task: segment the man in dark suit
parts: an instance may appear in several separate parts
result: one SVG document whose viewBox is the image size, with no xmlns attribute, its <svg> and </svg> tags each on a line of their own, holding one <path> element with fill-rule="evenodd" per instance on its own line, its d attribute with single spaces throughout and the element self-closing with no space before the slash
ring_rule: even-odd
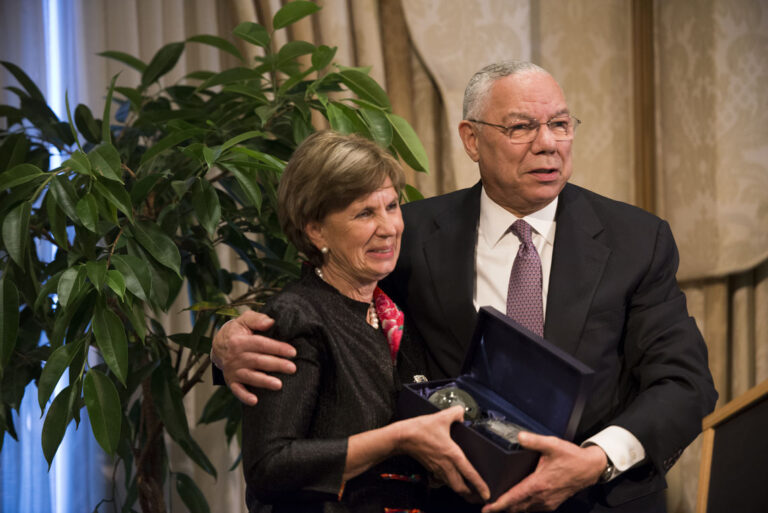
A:
<svg viewBox="0 0 768 513">
<path fill-rule="evenodd" d="M 426 343 L 431 379 L 454 376 L 459 372 L 479 306 L 489 304 L 503 311 L 524 295 L 509 284 L 515 256 L 523 243 L 509 227 L 520 218 L 530 227 L 538 261 L 539 328 L 545 337 L 595 370 L 595 381 L 574 442 L 526 433 L 519 438 L 523 445 L 543 453 L 535 472 L 485 508 L 482 512 L 546 510 L 571 511 L 664 511 L 664 474 L 700 430 L 701 418 L 713 409 L 717 397 L 708 368 L 706 348 L 676 283 L 677 251 L 667 223 L 637 208 L 608 199 L 567 183 L 572 173 L 571 146 L 578 121 L 570 113 L 559 85 L 546 71 L 528 62 L 507 62 L 486 67 L 472 78 L 465 93 L 464 118 L 458 129 L 467 154 L 478 164 L 481 180 L 475 187 L 403 206 L 405 229 L 397 270 L 383 283 L 386 291 L 404 308 L 408 321 Z M 262 354 L 244 361 L 244 350 L 287 356 L 291 349 L 251 334 L 245 327 L 260 329 L 261 319 L 251 314 L 218 333 L 213 346 L 233 391 L 242 383 L 274 387 L 276 378 L 243 367 L 257 367 L 266 372 L 291 370 L 289 362 Z"/>
</svg>

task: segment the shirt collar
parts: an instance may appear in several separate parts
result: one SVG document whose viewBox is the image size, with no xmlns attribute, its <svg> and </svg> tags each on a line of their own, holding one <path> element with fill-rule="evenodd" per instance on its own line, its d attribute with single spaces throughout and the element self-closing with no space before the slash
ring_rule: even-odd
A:
<svg viewBox="0 0 768 513">
<path fill-rule="evenodd" d="M 519 218 L 505 209 L 490 198 L 483 187 L 481 192 L 480 211 L 479 232 L 489 246 L 494 246 L 507 232 L 512 223 Z M 555 216 L 558 202 L 558 196 L 553 201 L 543 208 L 523 218 L 535 231 L 545 239 L 548 244 L 554 245 Z"/>
</svg>

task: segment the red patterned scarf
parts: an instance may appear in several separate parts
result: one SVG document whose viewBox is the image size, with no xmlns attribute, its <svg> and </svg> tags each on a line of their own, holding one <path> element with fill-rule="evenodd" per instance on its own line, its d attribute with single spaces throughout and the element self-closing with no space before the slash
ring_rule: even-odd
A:
<svg viewBox="0 0 768 513">
<path fill-rule="evenodd" d="M 395 364 L 403 333 L 404 314 L 394 302 L 377 286 L 373 295 L 376 313 L 381 323 L 381 327 L 386 335 L 389 344 L 392 361 Z"/>
</svg>

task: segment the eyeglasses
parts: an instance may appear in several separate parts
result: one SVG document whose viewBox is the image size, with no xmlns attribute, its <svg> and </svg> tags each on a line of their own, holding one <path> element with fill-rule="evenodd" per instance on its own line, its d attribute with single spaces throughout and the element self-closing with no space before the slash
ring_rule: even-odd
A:
<svg viewBox="0 0 768 513">
<path fill-rule="evenodd" d="M 541 125 L 545 124 L 556 141 L 569 141 L 573 139 L 574 134 L 576 127 L 580 125 L 581 121 L 573 116 L 568 115 L 554 118 L 544 123 L 533 120 L 525 122 L 516 123 L 508 126 L 496 124 L 474 119 L 468 119 L 468 121 L 476 123 L 491 126 L 500 129 L 509 140 L 510 142 L 522 144 L 531 142 L 536 139 Z"/>
</svg>

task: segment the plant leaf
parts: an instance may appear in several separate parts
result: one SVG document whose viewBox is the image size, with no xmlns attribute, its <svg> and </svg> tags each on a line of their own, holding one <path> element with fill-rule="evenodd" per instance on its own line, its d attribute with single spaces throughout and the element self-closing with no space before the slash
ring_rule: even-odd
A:
<svg viewBox="0 0 768 513">
<path fill-rule="evenodd" d="M 133 217 L 131 198 L 123 186 L 116 182 L 109 180 L 98 179 L 93 182 L 94 189 L 110 202 L 111 204 L 125 214 L 132 223 Z"/>
<path fill-rule="evenodd" d="M 305 41 L 297 40 L 299 41 L 291 41 L 283 45 L 278 52 L 278 66 L 281 64 L 292 61 L 300 56 L 313 53 L 316 49 L 315 45 Z"/>
<path fill-rule="evenodd" d="M 231 138 L 221 145 L 220 150 L 222 154 L 228 149 L 238 144 L 243 141 L 254 138 L 259 137 L 265 137 L 266 135 L 263 131 L 249 131 Z"/>
<path fill-rule="evenodd" d="M 58 283 L 57 290 L 58 302 L 64 307 L 68 306 L 70 297 L 76 296 L 82 285 L 83 275 L 81 274 L 82 266 L 77 266 L 66 269 L 61 276 Z"/>
<path fill-rule="evenodd" d="M 4 374 L 3 370 L 8 365 L 16 345 L 19 323 L 19 297 L 16 285 L 7 277 L 3 276 L 0 280 L 0 378 Z"/>
<path fill-rule="evenodd" d="M 76 206 L 76 210 L 79 217 L 79 221 L 89 230 L 96 233 L 96 225 L 98 221 L 98 208 L 96 200 L 92 194 L 86 193 L 78 202 Z"/>
<path fill-rule="evenodd" d="M 66 215 L 59 206 L 53 194 L 49 192 L 45 196 L 44 204 L 50 225 L 50 231 L 56 243 L 62 248 L 68 248 L 68 241 L 66 229 Z"/>
<path fill-rule="evenodd" d="M 403 118 L 394 114 L 387 113 L 386 115 L 393 127 L 393 146 L 403 160 L 416 171 L 428 172 L 428 160 L 426 152 L 417 135 L 409 123 Z"/>
<path fill-rule="evenodd" d="M 129 54 L 118 51 L 105 51 L 96 54 L 108 58 L 121 62 L 143 74 L 148 65 L 141 60 Z"/>
<path fill-rule="evenodd" d="M 88 261 L 85 265 L 86 273 L 91 282 L 96 290 L 100 293 L 101 289 L 105 283 L 107 270 L 105 260 L 99 260 L 97 261 Z"/>
<path fill-rule="evenodd" d="M 75 150 L 70 156 L 70 158 L 63 162 L 61 166 L 67 167 L 80 174 L 88 176 L 92 176 L 91 168 L 91 164 L 86 155 L 80 150 Z"/>
<path fill-rule="evenodd" d="M 194 481 L 187 475 L 183 473 L 176 473 L 176 488 L 177 492 L 190 513 L 210 513 L 210 509 L 205 497 Z"/>
<path fill-rule="evenodd" d="M 76 341 L 61 346 L 54 350 L 48 358 L 42 371 L 38 383 L 38 402 L 42 412 L 45 408 L 45 406 L 64 372 L 70 365 L 75 357 L 84 347 L 84 338 L 81 338 Z"/>
<path fill-rule="evenodd" d="M 216 229 L 221 218 L 221 206 L 215 189 L 206 179 L 198 178 L 192 190 L 192 201 L 197 218 L 200 223 L 213 238 L 215 234 Z"/>
<path fill-rule="evenodd" d="M 148 175 L 140 179 L 134 183 L 132 189 L 131 187 L 130 195 L 132 203 L 138 203 L 144 200 L 157 183 L 167 177 L 163 173 L 156 172 Z"/>
<path fill-rule="evenodd" d="M 312 67 L 316 70 L 323 70 L 330 64 L 337 51 L 337 47 L 329 47 L 325 45 L 320 45 L 314 52 L 311 59 Z"/>
<path fill-rule="evenodd" d="M 177 443 L 192 460 L 206 472 L 215 478 L 217 475 L 216 469 L 205 454 L 203 450 L 191 436 L 187 435 L 185 439 L 176 440 Z"/>
<path fill-rule="evenodd" d="M 253 149 L 242 147 L 236 147 L 231 151 L 246 155 L 264 164 L 271 169 L 280 173 L 284 170 L 286 163 L 271 155 Z"/>
<path fill-rule="evenodd" d="M 92 321 L 92 329 L 96 343 L 106 364 L 124 386 L 125 385 L 128 367 L 128 351 L 124 325 L 118 316 L 106 307 L 103 302 L 97 302 Z"/>
<path fill-rule="evenodd" d="M 343 110 L 333 103 L 328 103 L 326 109 L 331 129 L 332 129 L 343 134 L 355 133 L 355 128 L 354 123 L 346 116 Z"/>
<path fill-rule="evenodd" d="M 8 213 L 3 221 L 2 228 L 2 236 L 6 251 L 17 265 L 23 269 L 25 266 L 25 257 L 29 236 L 29 225 L 31 209 L 31 204 L 28 200 L 20 204 Z"/>
<path fill-rule="evenodd" d="M 119 271 L 115 270 L 108 270 L 106 273 L 106 283 L 108 287 L 112 290 L 119 296 L 121 300 L 124 300 L 126 285 L 125 280 L 123 276 Z"/>
<path fill-rule="evenodd" d="M 166 357 L 152 374 L 151 383 L 151 390 L 157 412 L 171 437 L 178 442 L 189 437 L 189 430 L 185 411 L 182 400 L 183 396 L 179 384 L 178 377 L 170 365 L 170 361 Z"/>
<path fill-rule="evenodd" d="M 223 166 L 231 172 L 240 186 L 243 190 L 250 205 L 255 207 L 260 210 L 262 202 L 262 193 L 257 178 L 257 174 L 255 170 L 249 169 L 241 169 L 236 166 Z"/>
<path fill-rule="evenodd" d="M 180 275 L 180 255 L 177 247 L 173 240 L 160 229 L 156 224 L 144 221 L 142 221 L 133 226 L 133 232 L 136 239 L 142 247 L 160 263 L 174 271 L 178 275 Z"/>
<path fill-rule="evenodd" d="M 249 22 L 242 22 L 233 30 L 233 34 L 237 37 L 257 46 L 267 48 L 270 43 L 270 37 L 265 28 L 257 23 Z"/>
<path fill-rule="evenodd" d="M 347 69 L 337 73 L 347 87 L 361 98 L 384 108 L 388 111 L 391 111 L 391 105 L 388 97 L 386 93 L 376 81 L 366 74 L 356 70 L 351 69 Z"/>
<path fill-rule="evenodd" d="M 239 406 L 237 400 L 228 387 L 217 387 L 206 403 L 197 424 L 209 424 L 227 418 L 232 410 Z"/>
<path fill-rule="evenodd" d="M 150 272 L 145 261 L 133 255 L 123 255 L 113 254 L 111 261 L 115 268 L 125 279 L 126 288 L 137 297 L 143 301 L 148 303 L 148 292 L 151 286 Z"/>
<path fill-rule="evenodd" d="M 100 132 L 99 127 L 90 110 L 85 104 L 80 104 L 75 108 L 74 117 L 75 124 L 86 140 L 94 144 L 98 144 L 100 141 Z"/>
<path fill-rule="evenodd" d="M 49 465 L 49 470 L 55 455 L 66 431 L 67 426 L 73 418 L 73 409 L 77 399 L 75 392 L 77 387 L 70 385 L 63 389 L 54 399 L 48 410 L 43 424 L 41 440 L 44 455 Z"/>
<path fill-rule="evenodd" d="M 71 133 L 72 137 L 78 147 L 82 152 L 82 147 L 79 140 L 77 130 L 74 123 L 68 97 L 68 90 L 65 94 L 65 105 L 68 123 Z"/>
<path fill-rule="evenodd" d="M 150 160 L 160 153 L 202 132 L 199 128 L 194 128 L 192 129 L 187 129 L 171 133 L 148 148 L 148 149 L 141 158 L 140 163 L 142 165 Z"/>
<path fill-rule="evenodd" d="M 121 177 L 122 171 L 120 155 L 116 148 L 111 143 L 107 142 L 98 146 L 88 154 L 88 158 L 91 164 L 91 168 L 95 170 L 106 178 L 123 184 L 124 183 Z"/>
<path fill-rule="evenodd" d="M 288 3 L 281 8 L 275 15 L 273 19 L 273 29 L 277 30 L 292 24 L 304 17 L 317 12 L 320 8 L 318 5 L 312 2 L 300 0 L 296 0 Z"/>
<path fill-rule="evenodd" d="M 14 64 L 6 61 L 0 61 L 1 64 L 11 73 L 27 92 L 31 97 L 43 102 L 45 102 L 44 96 L 40 90 L 24 71 Z"/>
<path fill-rule="evenodd" d="M 111 143 L 111 109 L 112 99 L 115 87 L 115 84 L 119 73 L 112 77 L 108 90 L 103 113 L 102 124 L 102 141 L 105 143 Z"/>
<path fill-rule="evenodd" d="M 122 419 L 122 410 L 120 398 L 111 380 L 105 374 L 93 368 L 86 373 L 83 384 L 83 393 L 85 402 L 94 436 L 101 447 L 110 455 L 114 455 L 120 439 Z"/>
<path fill-rule="evenodd" d="M 34 180 L 46 175 L 37 166 L 27 163 L 23 163 L 14 166 L 14 167 L 4 172 L 0 173 L 0 191 L 7 189 L 11 189 L 17 186 Z"/>
<path fill-rule="evenodd" d="M 154 56 L 143 72 L 141 82 L 142 88 L 146 88 L 172 69 L 175 66 L 184 50 L 185 42 L 176 42 L 167 44 L 160 49 Z"/>
<path fill-rule="evenodd" d="M 384 112 L 378 109 L 362 108 L 357 110 L 367 125 L 375 142 L 384 148 L 388 148 L 392 144 L 393 132 L 392 125 Z"/>
<path fill-rule="evenodd" d="M 404 189 L 404 193 L 405 201 L 410 202 L 416 201 L 424 199 L 424 197 L 421 192 L 410 184 L 406 184 Z"/>
<path fill-rule="evenodd" d="M 22 163 L 29 163 L 28 157 L 30 146 L 30 142 L 26 136 L 22 133 L 4 134 L 4 139 L 0 144 L 0 181 L 4 172 Z M 0 117 L 2 117 L 2 112 L 5 106 L 0 105 Z M 7 126 L 13 126 L 13 121 L 9 120 Z M 0 191 L 4 188 L 0 186 Z"/>
<path fill-rule="evenodd" d="M 245 60 L 237 47 L 230 42 L 218 36 L 204 34 L 194 36 L 187 39 L 188 42 L 195 42 L 204 44 L 215 47 L 232 55 L 241 61 Z"/>
<path fill-rule="evenodd" d="M 76 204 L 78 200 L 75 190 L 71 182 L 64 175 L 56 175 L 51 181 L 49 187 L 57 203 L 68 217 L 73 220 L 78 220 L 79 217 L 76 208 Z"/>
</svg>

